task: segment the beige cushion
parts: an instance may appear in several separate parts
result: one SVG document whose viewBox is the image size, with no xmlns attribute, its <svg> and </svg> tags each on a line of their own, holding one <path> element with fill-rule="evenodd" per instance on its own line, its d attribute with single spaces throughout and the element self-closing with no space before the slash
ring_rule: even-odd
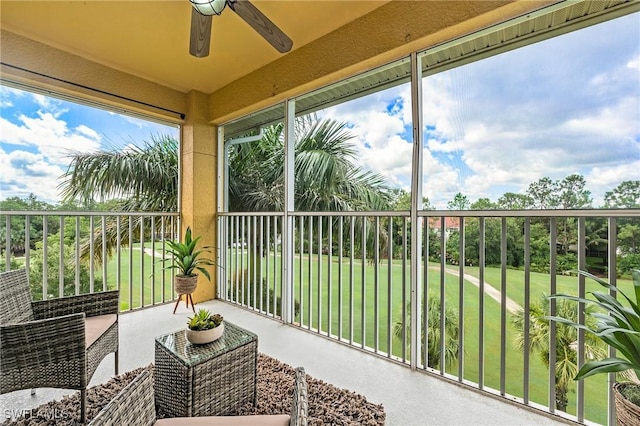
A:
<svg viewBox="0 0 640 426">
<path fill-rule="evenodd" d="M 86 347 L 88 348 L 114 324 L 116 323 L 117 319 L 117 314 L 109 314 L 105 315 L 87 317 L 85 320 L 85 337 Z"/>
<path fill-rule="evenodd" d="M 290 419 L 290 415 L 254 415 L 250 416 L 227 416 L 205 417 L 187 417 L 160 419 L 156 421 L 155 425 L 164 426 L 226 426 L 224 425 L 235 426 L 289 426 Z"/>
</svg>

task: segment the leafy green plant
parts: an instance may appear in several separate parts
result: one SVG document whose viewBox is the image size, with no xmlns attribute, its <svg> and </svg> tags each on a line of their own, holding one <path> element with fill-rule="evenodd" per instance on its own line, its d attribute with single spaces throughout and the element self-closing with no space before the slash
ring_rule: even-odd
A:
<svg viewBox="0 0 640 426">
<path fill-rule="evenodd" d="M 170 248 L 166 251 L 173 256 L 174 264 L 168 265 L 163 269 L 175 269 L 179 270 L 179 275 L 190 276 L 195 276 L 195 270 L 199 271 L 211 281 L 210 274 L 204 266 L 216 265 L 213 261 L 203 256 L 204 253 L 211 253 L 211 246 L 202 247 L 199 251 L 195 249 L 198 241 L 201 237 L 193 239 L 190 227 L 188 227 L 185 233 L 184 242 L 168 240 L 167 243 Z M 163 262 L 168 261 L 164 258 Z"/>
<path fill-rule="evenodd" d="M 558 316 L 546 318 L 592 333 L 606 344 L 616 349 L 619 356 L 611 357 L 601 360 L 592 360 L 585 363 L 575 376 L 576 381 L 596 374 L 621 372 L 631 370 L 640 378 L 640 270 L 632 271 L 635 299 L 633 300 L 622 291 L 599 278 L 585 271 L 578 271 L 583 275 L 594 280 L 607 289 L 617 292 L 628 302 L 629 306 L 625 306 L 614 297 L 605 292 L 590 292 L 595 300 L 563 294 L 549 296 L 550 298 L 565 299 L 596 305 L 605 312 L 594 312 L 589 314 L 598 321 L 594 329 Z"/>
<path fill-rule="evenodd" d="M 221 325 L 223 321 L 223 317 L 219 314 L 212 314 L 209 310 L 203 309 L 199 309 L 192 317 L 188 318 L 187 326 L 191 330 L 197 331 L 201 331 L 213 329 Z"/>
</svg>

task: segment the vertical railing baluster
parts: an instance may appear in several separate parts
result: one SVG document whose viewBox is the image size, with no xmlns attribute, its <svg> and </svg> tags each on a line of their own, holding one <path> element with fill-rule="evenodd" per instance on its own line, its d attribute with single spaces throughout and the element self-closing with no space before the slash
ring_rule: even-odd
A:
<svg viewBox="0 0 640 426">
<path fill-rule="evenodd" d="M 247 289 L 246 289 L 248 278 L 248 270 L 246 270 L 245 261 L 245 246 L 244 248 L 247 230 L 246 229 L 246 216 L 242 216 L 240 219 L 240 238 L 237 244 L 239 248 L 240 258 L 240 272 L 241 282 L 240 291 L 239 302 L 241 306 L 246 306 L 246 295 Z"/>
<path fill-rule="evenodd" d="M 480 217 L 479 220 L 479 298 L 478 307 L 479 311 L 478 330 L 479 335 L 478 342 L 478 386 L 480 390 L 484 388 L 484 334 L 485 319 L 484 317 L 485 309 L 485 264 L 486 260 L 485 257 L 486 247 L 485 232 L 486 228 L 485 217 Z"/>
<path fill-rule="evenodd" d="M 155 272 L 156 260 L 156 225 L 155 220 L 156 216 L 150 216 L 150 227 L 151 249 L 151 304 L 154 305 L 156 304 L 156 276 Z"/>
<path fill-rule="evenodd" d="M 161 264 L 164 268 L 166 265 L 166 231 L 165 227 L 166 221 L 166 217 L 162 216 L 160 226 L 161 244 L 161 248 L 162 260 Z M 161 299 L 163 303 L 167 301 L 166 296 L 166 270 L 161 268 Z M 222 245 L 220 247 L 220 251 L 222 254 L 226 253 L 226 246 Z M 223 270 L 224 272 L 225 268 L 218 268 L 218 270 Z M 218 286 L 220 286 L 222 282 L 218 282 Z M 228 219 L 225 216 L 223 219 L 224 220 Z M 224 235 L 226 234 L 219 233 L 219 235 Z"/>
<path fill-rule="evenodd" d="M 139 276 L 140 280 L 140 286 L 139 284 L 140 292 L 140 301 L 141 307 L 145 307 L 145 270 L 144 266 L 145 254 L 144 221 L 145 217 L 141 215 L 139 218 L 140 222 L 139 226 L 140 237 L 139 235 L 140 253 L 140 260 L 139 264 L 140 274 Z"/>
<path fill-rule="evenodd" d="M 445 347 L 446 333 L 445 325 L 446 293 L 446 217 L 442 216 L 440 219 L 440 317 L 440 344 L 439 371 L 442 376 L 445 373 L 446 355 Z"/>
<path fill-rule="evenodd" d="M 121 246 L 122 242 L 121 233 L 121 217 L 119 214 L 116 218 L 116 276 L 117 290 L 121 291 Z"/>
<path fill-rule="evenodd" d="M 31 215 L 26 215 L 25 218 L 25 266 L 28 276 L 30 272 L 30 239 L 31 219 Z M 9 236 L 11 235 L 10 231 L 10 227 L 7 227 L 7 235 Z M 7 261 L 6 265 L 9 266 L 9 264 Z M 5 247 L 9 247 L 8 245 Z"/>
<path fill-rule="evenodd" d="M 92 214 L 90 217 L 89 242 L 90 257 L 89 264 L 90 271 L 89 286 L 89 293 L 95 293 L 95 271 L 94 267 L 95 263 L 95 248 L 94 244 L 95 240 L 95 233 L 94 235 L 95 223 L 94 217 Z"/>
<path fill-rule="evenodd" d="M 556 401 L 556 397 L 555 386 L 556 382 L 555 375 L 555 366 L 557 361 L 556 356 L 556 323 L 552 320 L 549 325 L 549 388 L 548 392 L 549 396 L 548 407 L 551 414 L 555 413 Z M 556 217 L 551 217 L 549 222 L 550 236 L 550 294 L 557 294 L 557 238 Z M 554 317 L 557 313 L 557 303 L 556 299 L 550 299 L 550 310 L 549 315 Z"/>
<path fill-rule="evenodd" d="M 361 267 L 361 320 L 360 318 L 361 326 L 361 347 L 365 349 L 366 341 L 366 261 L 366 250 L 367 240 L 366 236 L 367 228 L 367 216 L 362 216 L 362 221 L 361 244 L 362 248 Z"/>
<path fill-rule="evenodd" d="M 317 307 L 316 309 L 318 318 L 317 321 L 317 330 L 320 334 L 322 330 L 322 290 L 323 286 L 322 277 L 322 229 L 322 223 L 323 217 L 318 215 L 317 238 L 318 238 L 317 261 L 317 300 L 316 298 Z"/>
<path fill-rule="evenodd" d="M 339 258 L 338 265 L 338 338 L 341 342 L 343 338 L 343 259 L 344 255 L 343 251 L 344 235 L 344 216 L 339 216 L 338 229 L 339 238 L 338 243 L 338 254 Z"/>
<path fill-rule="evenodd" d="M 127 216 L 128 222 L 128 265 L 129 297 L 129 310 L 133 310 L 133 289 L 134 291 L 133 282 L 133 220 L 131 215 Z"/>
<path fill-rule="evenodd" d="M 42 284 L 43 294 L 43 300 L 48 299 L 48 241 L 48 216 L 43 215 L 43 234 L 42 238 L 43 242 L 43 280 Z M 6 263 L 9 265 L 9 262 Z"/>
<path fill-rule="evenodd" d="M 500 308 L 501 312 L 500 319 L 500 393 L 503 397 L 506 392 L 506 330 L 507 314 L 506 309 L 507 287 L 506 265 L 507 263 L 507 225 L 506 218 L 502 216 L 501 221 L 501 297 Z"/>
<path fill-rule="evenodd" d="M 63 215 L 59 215 L 59 236 L 58 259 L 58 279 L 59 293 L 59 297 L 65 296 L 64 291 L 64 278 L 65 273 L 64 266 L 64 250 L 65 246 L 64 241 L 64 231 L 65 219 Z"/>
<path fill-rule="evenodd" d="M 101 218 L 102 243 L 102 269 L 103 287 L 103 291 L 107 291 L 108 287 L 107 278 L 108 280 L 107 271 L 108 257 L 107 253 L 106 228 L 106 216 L 102 215 Z"/>
<path fill-rule="evenodd" d="M 392 316 L 393 282 L 393 276 L 392 272 L 393 266 L 393 218 L 389 218 L 388 229 L 389 240 L 387 254 L 387 352 L 388 350 L 387 357 L 393 357 L 393 323 Z"/>
<path fill-rule="evenodd" d="M 612 287 L 609 291 L 609 296 L 617 298 L 617 293 L 614 288 L 617 288 L 617 238 L 618 240 L 616 218 L 614 217 L 608 217 L 608 252 L 607 256 L 608 262 L 608 280 Z M 609 373 L 607 381 L 607 395 L 608 425 L 612 426 L 617 424 L 615 401 L 615 395 L 613 391 L 613 386 L 616 382 L 616 373 Z M 609 345 L 608 352 L 608 357 L 612 358 L 616 356 L 616 349 Z"/>
<path fill-rule="evenodd" d="M 374 251 L 373 255 L 374 269 L 374 314 L 373 318 L 374 332 L 374 344 L 373 348 L 376 353 L 379 353 L 379 324 L 380 320 L 379 311 L 379 278 L 380 270 L 379 266 L 380 238 L 380 217 L 376 215 L 374 225 Z"/>
<path fill-rule="evenodd" d="M 525 404 L 529 404 L 529 386 L 530 352 L 531 348 L 530 341 L 530 292 L 531 288 L 530 283 L 531 276 L 530 253 L 530 218 L 526 216 L 524 224 L 524 265 L 525 267 L 524 274 L 524 340 L 523 344 L 524 348 L 523 365 L 523 401 Z"/>
<path fill-rule="evenodd" d="M 312 304 L 313 282 L 313 268 L 312 264 L 313 252 L 313 216 L 308 216 L 309 225 L 308 226 L 308 241 L 307 245 L 308 251 L 308 278 L 307 305 L 308 309 L 307 316 L 308 314 L 307 323 L 307 329 L 311 330 L 312 324 L 313 313 Z"/>
<path fill-rule="evenodd" d="M 5 247 L 5 271 L 11 271 L 11 251 L 12 253 L 11 246 L 11 215 L 7 214 L 5 223 L 6 223 Z"/>
<path fill-rule="evenodd" d="M 332 317 L 333 319 L 332 310 L 332 299 L 333 295 L 332 294 L 333 284 L 332 280 L 333 276 L 332 270 L 333 246 L 333 217 L 328 215 L 327 222 L 328 220 L 327 235 L 327 247 L 328 251 L 327 262 L 327 279 L 328 285 L 327 292 L 327 330 L 326 335 L 331 338 L 332 332 Z"/>
<path fill-rule="evenodd" d="M 578 217 L 578 269 L 582 271 L 586 270 L 586 240 L 585 217 Z M 585 385 L 584 380 L 577 381 L 576 400 L 577 407 L 576 412 L 578 422 L 582 423 L 584 420 L 585 398 Z M 579 328 L 578 334 L 577 367 L 579 371 L 585 363 L 585 329 Z M 586 295 L 585 286 L 585 276 L 579 273 L 578 278 L 578 296 L 584 299 Z M 584 302 L 578 302 L 578 323 L 584 325 L 586 320 L 585 315 L 585 306 Z"/>
<path fill-rule="evenodd" d="M 465 217 L 459 217 L 459 269 L 458 273 L 459 279 L 459 287 L 458 291 L 459 295 L 459 300 L 458 309 L 459 313 L 458 318 L 458 326 L 459 330 L 458 339 L 458 381 L 462 382 L 464 378 L 464 355 L 465 351 L 464 340 L 464 291 L 465 287 L 464 284 L 465 260 Z"/>
</svg>

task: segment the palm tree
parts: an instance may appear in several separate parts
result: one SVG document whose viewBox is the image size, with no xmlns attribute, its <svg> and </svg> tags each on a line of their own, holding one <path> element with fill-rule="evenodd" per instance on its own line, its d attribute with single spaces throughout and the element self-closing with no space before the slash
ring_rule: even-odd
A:
<svg viewBox="0 0 640 426">
<path fill-rule="evenodd" d="M 566 412 L 568 401 L 568 394 L 572 389 L 573 381 L 578 371 L 576 346 L 578 338 L 577 329 L 559 323 L 556 328 L 556 339 L 555 390 L 556 408 Z M 530 325 L 529 329 L 530 351 L 538 353 L 542 362 L 549 368 L 550 342 L 550 322 L 546 317 L 550 312 L 549 298 L 542 294 L 540 301 L 531 303 L 529 317 Z M 606 348 L 592 333 L 585 333 L 585 354 L 590 359 L 598 359 L 606 356 Z M 578 320 L 578 311 L 576 303 L 568 300 L 558 300 L 556 307 L 556 315 L 575 322 Z M 524 323 L 525 317 L 523 309 L 512 317 L 512 322 L 516 330 L 515 345 L 517 349 L 524 352 Z M 592 326 L 589 322 L 594 322 L 592 316 L 588 314 L 593 312 L 593 306 L 588 305 L 584 308 L 587 320 L 587 325 Z"/>
<path fill-rule="evenodd" d="M 133 212 L 176 212 L 178 203 L 178 142 L 169 135 L 151 136 L 151 141 L 145 141 L 141 147 L 131 146 L 123 150 L 113 146 L 93 153 L 75 153 L 69 167 L 62 177 L 63 181 L 59 186 L 65 201 L 79 200 L 85 205 L 98 201 L 114 200 L 114 210 Z M 111 255 L 118 242 L 118 225 L 122 230 L 131 227 L 133 238 L 142 241 L 145 236 L 140 237 L 140 216 L 133 217 L 123 216 L 120 221 L 111 220 L 106 223 L 105 229 L 107 254 Z M 101 250 L 102 242 L 102 229 L 96 229 L 93 236 L 95 251 Z M 120 232 L 120 244 L 129 243 L 129 232 Z M 85 260 L 89 257 L 89 243 L 83 245 L 81 257 Z M 155 232 L 161 230 L 161 221 L 157 221 Z M 152 230 L 148 226 L 145 233 L 149 236 Z M 95 256 L 97 262 L 101 261 L 101 256 Z"/>
<path fill-rule="evenodd" d="M 350 141 L 354 137 L 346 130 L 346 124 L 332 120 L 303 119 L 296 122 L 295 159 L 294 163 L 295 179 L 294 205 L 297 211 L 346 211 L 381 210 L 389 205 L 390 197 L 382 176 L 355 166 L 353 159 L 358 155 Z M 284 125 L 280 123 L 266 129 L 264 137 L 258 141 L 237 145 L 230 155 L 229 198 L 230 211 L 284 211 Z"/>
<path fill-rule="evenodd" d="M 442 336 L 441 329 L 441 307 L 440 298 L 435 295 L 429 295 L 427 304 L 428 308 L 426 312 L 427 318 L 427 356 L 428 366 L 435 369 L 440 369 L 441 351 L 441 340 Z M 450 366 L 454 364 L 458 358 L 459 354 L 459 326 L 458 317 L 456 311 L 446 305 L 445 311 L 444 324 L 444 333 L 445 337 L 444 346 L 445 366 Z M 395 337 L 402 339 L 403 333 L 403 325 L 400 320 L 394 323 L 393 333 Z M 407 305 L 407 319 L 405 326 L 404 334 L 408 336 L 410 332 L 411 315 L 410 306 L 410 302 Z M 421 338 L 422 345 L 424 348 L 425 340 L 425 335 L 423 331 Z M 407 346 L 409 346 L 409 342 L 407 338 Z M 423 313 L 425 313 L 424 308 L 423 304 Z"/>
</svg>

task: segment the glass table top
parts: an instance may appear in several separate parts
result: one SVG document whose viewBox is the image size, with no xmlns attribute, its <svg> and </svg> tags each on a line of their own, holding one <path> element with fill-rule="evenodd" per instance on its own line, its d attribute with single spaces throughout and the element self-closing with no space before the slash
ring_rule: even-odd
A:
<svg viewBox="0 0 640 426">
<path fill-rule="evenodd" d="M 185 334 L 185 328 L 172 333 L 156 337 L 156 342 L 161 345 L 183 363 L 188 366 L 192 366 L 220 355 L 249 343 L 253 341 L 257 341 L 257 335 L 248 331 L 225 320 L 223 335 L 215 341 L 204 345 L 196 345 L 187 341 Z"/>
</svg>

